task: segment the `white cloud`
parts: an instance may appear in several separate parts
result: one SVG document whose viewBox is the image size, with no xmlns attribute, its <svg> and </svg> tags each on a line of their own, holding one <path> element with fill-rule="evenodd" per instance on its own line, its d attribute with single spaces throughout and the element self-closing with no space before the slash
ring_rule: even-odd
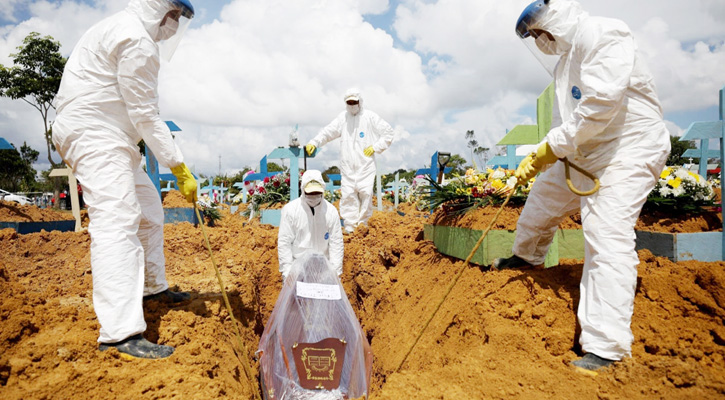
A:
<svg viewBox="0 0 725 400">
<path fill-rule="evenodd" d="M 184 130 L 176 136 L 189 165 L 206 174 L 217 174 L 221 155 L 222 172 L 231 172 L 255 164 L 275 147 L 286 145 L 289 131 L 298 123 L 303 144 L 343 109 L 341 96 L 349 86 L 361 87 L 367 107 L 380 115 L 396 128 L 396 142 L 377 159 L 383 173 L 400 168 L 419 168 L 428 164 L 435 150 L 448 151 L 470 158 L 464 135 L 467 130 L 474 130 L 481 145 L 492 148 L 514 125 L 531 123 L 535 99 L 551 79 L 513 33 L 515 21 L 529 1 L 434 0 L 225 0 L 198 4 L 198 19 L 185 36 L 172 62 L 162 66 L 160 85 L 162 117 L 174 120 Z M 629 24 L 652 71 L 666 112 L 700 110 L 717 104 L 717 92 L 725 82 L 725 2 L 718 0 L 612 0 L 607 2 L 582 0 L 583 7 L 593 14 L 620 18 Z M 62 51 L 66 56 L 87 27 L 127 5 L 124 0 L 98 0 L 91 2 L 76 0 L 41 1 L 26 3 L 30 16 L 15 24 L 0 27 L 0 64 L 10 64 L 9 56 L 31 31 L 52 35 L 63 44 Z M 0 135 L 19 145 L 25 140 L 45 158 L 41 116 L 32 107 L 19 101 L 0 100 Z M 308 165 L 323 169 L 339 162 L 339 143 L 332 142 Z M 395 14 L 391 33 L 375 28 L 363 19 L 363 15 Z M 681 134 L 682 128 L 668 121 L 670 132 Z M 0 0 L 2 5 L 20 5 L 14 0 Z"/>
</svg>

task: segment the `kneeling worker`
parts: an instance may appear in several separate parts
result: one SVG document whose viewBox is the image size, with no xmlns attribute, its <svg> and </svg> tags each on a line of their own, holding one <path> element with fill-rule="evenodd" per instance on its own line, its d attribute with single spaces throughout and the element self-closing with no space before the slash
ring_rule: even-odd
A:
<svg viewBox="0 0 725 400">
<path fill-rule="evenodd" d="M 286 279 L 291 269 L 293 261 L 309 250 L 324 254 L 338 275 L 342 275 L 342 268 L 344 249 L 341 222 L 337 209 L 323 197 L 325 184 L 320 171 L 316 170 L 307 170 L 301 178 L 302 195 L 298 198 L 283 206 L 278 237 L 278 248 L 279 270 Z"/>
</svg>

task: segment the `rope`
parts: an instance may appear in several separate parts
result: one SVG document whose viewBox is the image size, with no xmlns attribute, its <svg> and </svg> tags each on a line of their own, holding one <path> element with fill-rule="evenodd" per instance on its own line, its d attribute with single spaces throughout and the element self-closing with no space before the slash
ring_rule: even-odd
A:
<svg viewBox="0 0 725 400">
<path fill-rule="evenodd" d="M 578 166 L 574 164 L 569 162 L 567 158 L 562 159 L 565 164 L 565 171 L 566 181 L 567 185 L 572 192 L 577 195 L 582 196 L 588 196 L 598 191 L 600 187 L 600 181 L 594 175 Z M 570 178 L 570 167 L 581 173 L 585 176 L 593 181 L 595 185 L 594 188 L 588 191 L 581 191 L 576 188 L 573 184 Z"/>
<path fill-rule="evenodd" d="M 459 269 L 454 279 L 449 286 L 445 294 L 438 304 L 433 312 L 426 322 L 413 343 L 396 369 L 398 373 L 413 350 L 444 302 L 449 295 L 468 265 L 471 259 L 482 243 L 484 239 L 495 223 L 506 205 L 519 185 L 518 181 L 507 196 L 492 220 L 475 245 L 472 250 Z"/>
<path fill-rule="evenodd" d="M 219 269 L 216 264 L 213 255 L 209 240 L 204 228 L 204 221 L 201 216 L 198 209 L 194 203 L 194 209 L 200 225 L 202 233 L 204 237 L 216 275 L 224 301 L 226 307 L 236 331 L 235 333 L 237 341 L 242 353 L 242 358 L 243 360 L 248 360 L 249 357 L 241 339 L 241 332 L 239 328 L 238 323 L 233 314 L 232 309 L 225 290 L 224 285 Z M 256 383 L 252 379 L 251 369 L 248 362 L 244 361 L 242 363 L 249 384 L 254 394 L 256 400 L 262 400 Z"/>
<path fill-rule="evenodd" d="M 449 286 L 445 294 L 438 304 L 429 318 L 426 322 L 410 348 L 396 369 L 398 373 L 413 350 L 444 302 L 447 298 L 454 287 L 465 270 L 471 259 L 482 243 L 484 239 L 495 223 L 520 183 L 517 182 L 505 199 L 503 203 L 487 227 L 458 271 L 454 279 Z M 574 194 L 581 196 L 587 196 L 592 194 L 599 190 L 600 186 L 600 182 L 594 175 L 574 164 L 565 158 L 561 159 L 565 164 L 565 172 L 567 185 Z M 581 191 L 576 188 L 571 181 L 570 176 L 570 167 L 574 169 L 593 181 L 595 185 L 594 188 L 588 191 Z"/>
</svg>

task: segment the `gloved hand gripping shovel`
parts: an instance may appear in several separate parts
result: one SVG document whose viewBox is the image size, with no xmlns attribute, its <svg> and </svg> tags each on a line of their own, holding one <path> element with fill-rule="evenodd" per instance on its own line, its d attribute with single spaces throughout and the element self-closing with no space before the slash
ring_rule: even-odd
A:
<svg viewBox="0 0 725 400">
<path fill-rule="evenodd" d="M 233 312 L 225 290 L 223 281 L 218 267 L 215 262 L 209 240 L 204 228 L 204 223 L 195 202 L 194 205 L 194 209 L 205 240 L 206 245 L 209 251 L 211 261 L 214 268 L 221 292 L 225 305 L 235 329 L 235 333 L 239 348 L 241 352 L 242 363 L 248 383 L 252 390 L 255 399 L 262 400 L 257 386 L 256 381 L 253 377 L 248 361 L 249 357 L 246 349 L 241 339 L 241 332 L 237 321 L 233 314 Z"/>
<path fill-rule="evenodd" d="M 398 373 L 403 365 L 425 331 L 456 284 L 468 265 L 470 261 L 495 223 L 512 196 L 520 185 L 525 184 L 525 182 L 518 181 L 507 195 L 499 210 L 497 212 L 474 246 L 472 250 L 459 269 L 455 277 L 447 289 L 445 294 L 435 308 L 433 312 L 415 339 L 412 345 L 396 369 Z M 585 170 L 571 163 L 565 158 L 559 159 L 565 163 L 566 177 L 567 185 L 572 192 L 580 196 L 588 196 L 598 191 L 600 184 L 599 180 L 592 174 Z M 593 181 L 595 185 L 593 189 L 588 191 L 581 191 L 575 188 L 570 178 L 570 166 Z"/>
</svg>

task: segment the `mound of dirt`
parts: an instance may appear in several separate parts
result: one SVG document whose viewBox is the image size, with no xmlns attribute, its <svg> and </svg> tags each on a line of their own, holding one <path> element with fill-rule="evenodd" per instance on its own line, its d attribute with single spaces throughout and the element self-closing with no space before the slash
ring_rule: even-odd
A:
<svg viewBox="0 0 725 400">
<path fill-rule="evenodd" d="M 690 213 L 675 215 L 668 214 L 661 212 L 645 213 L 641 214 L 635 226 L 635 230 L 669 233 L 694 233 L 701 232 L 722 231 L 722 214 L 714 209 L 699 213 Z M 517 222 L 524 205 L 508 205 L 501 210 L 498 206 L 489 206 L 476 209 L 467 213 L 454 215 L 446 214 L 439 210 L 434 213 L 431 223 L 437 225 L 455 226 L 480 230 L 485 230 L 490 222 L 499 211 L 501 212 L 492 229 L 505 230 L 515 230 Z M 577 213 L 564 219 L 559 225 L 559 229 L 581 229 L 581 215 Z"/>
<path fill-rule="evenodd" d="M 640 251 L 639 279 L 632 325 L 635 337 L 633 356 L 593 377 L 576 372 L 567 364 L 576 357 L 578 329 L 575 316 L 582 265 L 573 260 L 545 270 L 489 271 L 468 265 L 400 370 L 398 366 L 464 264 L 437 252 L 431 242 L 423 240 L 423 225 L 433 219 L 427 213 L 409 212 L 375 212 L 367 227 L 345 236 L 344 287 L 370 341 L 374 355 L 371 397 L 378 399 L 530 399 L 534 398 L 581 399 L 725 399 L 725 262 L 674 262 Z M 126 361 L 114 350 L 100 353 L 95 342 L 99 328 L 93 309 L 88 233 L 48 232 L 20 235 L 9 229 L 0 231 L 0 318 L 0 399 L 89 399 L 252 398 L 251 385 L 258 385 L 258 364 L 252 357 L 281 287 L 276 248 L 277 228 L 227 212 L 215 227 L 205 227 L 246 348 L 238 350 L 233 325 L 222 300 L 218 283 L 200 228 L 187 223 L 164 226 L 168 281 L 176 288 L 192 292 L 192 303 L 174 308 L 155 302 L 146 303 L 147 339 L 177 347 L 173 357 L 156 361 Z M 255 377 L 247 381 L 242 363 L 248 363 Z M 484 215 L 475 222 L 488 225 Z"/>
<path fill-rule="evenodd" d="M 0 221 L 5 222 L 45 222 L 56 221 L 73 220 L 74 218 L 70 211 L 65 212 L 50 208 L 46 208 L 42 209 L 34 205 L 21 205 L 17 203 L 0 200 Z"/>
</svg>

